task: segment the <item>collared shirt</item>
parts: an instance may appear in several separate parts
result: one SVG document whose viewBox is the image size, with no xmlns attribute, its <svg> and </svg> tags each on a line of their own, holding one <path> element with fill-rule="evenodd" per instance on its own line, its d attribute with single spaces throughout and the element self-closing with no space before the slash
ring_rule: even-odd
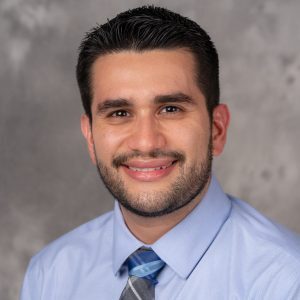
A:
<svg viewBox="0 0 300 300">
<path fill-rule="evenodd" d="M 118 203 L 113 211 L 83 225 L 58 239 L 32 258 L 26 274 L 21 295 L 21 300 L 111 300 L 118 299 L 127 282 L 128 274 L 123 264 L 129 255 L 142 246 L 150 246 L 167 265 L 158 276 L 158 283 L 155 288 L 156 300 L 176 300 L 201 299 L 209 300 L 232 299 L 255 299 L 290 300 L 300 299 L 300 237 L 267 219 L 243 201 L 224 194 L 216 179 L 212 177 L 208 191 L 199 204 L 189 215 L 152 245 L 145 245 L 134 237 L 125 225 Z"/>
</svg>

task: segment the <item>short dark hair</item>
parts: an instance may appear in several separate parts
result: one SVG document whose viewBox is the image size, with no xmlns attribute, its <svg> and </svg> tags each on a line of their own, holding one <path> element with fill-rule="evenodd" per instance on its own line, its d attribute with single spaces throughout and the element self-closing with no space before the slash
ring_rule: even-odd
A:
<svg viewBox="0 0 300 300">
<path fill-rule="evenodd" d="M 96 59 L 100 56 L 111 53 L 117 53 L 124 50 L 132 50 L 140 52 L 145 50 L 162 49 L 172 49 L 185 48 L 194 55 L 197 66 L 197 74 L 196 74 L 198 85 L 205 97 L 208 111 L 210 118 L 214 108 L 219 102 L 219 68 L 218 55 L 214 45 L 209 36 L 196 22 L 164 8 L 152 6 L 143 6 L 134 9 L 128 10 L 119 14 L 114 18 L 101 25 L 99 25 L 87 33 L 79 48 L 79 56 L 76 71 L 77 79 L 85 112 L 92 122 L 91 103 L 92 96 L 91 91 L 91 68 Z"/>
</svg>

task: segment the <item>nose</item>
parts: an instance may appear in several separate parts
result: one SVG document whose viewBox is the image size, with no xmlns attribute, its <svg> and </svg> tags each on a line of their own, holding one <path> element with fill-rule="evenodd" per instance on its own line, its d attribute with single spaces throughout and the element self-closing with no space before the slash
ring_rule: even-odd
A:
<svg viewBox="0 0 300 300">
<path fill-rule="evenodd" d="M 166 146 L 166 138 L 159 123 L 155 118 L 155 116 L 142 116 L 137 119 L 133 126 L 130 136 L 128 138 L 127 143 L 129 148 L 134 151 L 139 151 L 144 153 L 148 153 L 153 150 L 162 149 Z"/>
</svg>

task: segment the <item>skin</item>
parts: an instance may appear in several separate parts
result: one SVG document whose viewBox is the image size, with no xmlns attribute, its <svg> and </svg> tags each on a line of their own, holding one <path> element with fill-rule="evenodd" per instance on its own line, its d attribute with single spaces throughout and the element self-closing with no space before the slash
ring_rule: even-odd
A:
<svg viewBox="0 0 300 300">
<path fill-rule="evenodd" d="M 92 124 L 85 114 L 81 119 L 81 126 L 92 162 L 96 165 L 99 160 L 117 178 L 121 180 L 135 202 L 149 212 L 159 206 L 163 206 L 163 199 L 152 197 L 142 197 L 141 195 L 152 195 L 167 192 L 179 176 L 193 166 L 199 166 L 206 160 L 210 139 L 212 143 L 212 155 L 217 156 L 222 153 L 226 140 L 226 135 L 229 122 L 229 112 L 226 105 L 221 104 L 214 108 L 212 121 L 210 121 L 204 97 L 195 80 L 195 63 L 192 54 L 182 48 L 172 50 L 154 50 L 142 52 L 124 51 L 99 57 L 95 62 L 92 68 Z M 147 217 L 135 214 L 121 205 L 121 209 L 125 222 L 132 233 L 140 240 L 146 244 L 152 244 L 189 214 L 200 201 L 207 190 L 210 178 L 203 189 L 191 202 L 171 213 L 156 217 Z M 165 152 L 172 151 L 177 151 L 186 155 L 183 163 L 175 163 L 164 170 L 145 171 L 141 168 L 168 164 L 173 161 L 173 157 L 153 158 L 145 155 L 157 149 Z M 112 163 L 113 158 L 121 154 L 131 154 L 138 152 L 144 154 L 141 156 L 135 157 L 126 162 L 129 166 L 140 168 L 137 173 L 124 166 L 115 168 Z M 167 95 L 163 101 L 156 101 Z M 124 98 L 126 102 L 116 102 Z"/>
</svg>

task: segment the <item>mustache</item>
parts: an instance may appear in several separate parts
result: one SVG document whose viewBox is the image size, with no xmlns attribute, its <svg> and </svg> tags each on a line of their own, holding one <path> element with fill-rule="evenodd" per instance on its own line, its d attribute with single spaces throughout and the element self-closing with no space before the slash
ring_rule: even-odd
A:
<svg viewBox="0 0 300 300">
<path fill-rule="evenodd" d="M 118 168 L 123 165 L 131 159 L 134 158 L 160 158 L 165 157 L 172 158 L 177 161 L 181 163 L 182 163 L 186 160 L 185 156 L 182 152 L 174 151 L 164 151 L 159 149 L 155 149 L 147 153 L 142 152 L 137 150 L 133 151 L 130 153 L 126 153 L 120 154 L 114 157 L 112 161 L 112 163 L 113 167 Z"/>
</svg>

